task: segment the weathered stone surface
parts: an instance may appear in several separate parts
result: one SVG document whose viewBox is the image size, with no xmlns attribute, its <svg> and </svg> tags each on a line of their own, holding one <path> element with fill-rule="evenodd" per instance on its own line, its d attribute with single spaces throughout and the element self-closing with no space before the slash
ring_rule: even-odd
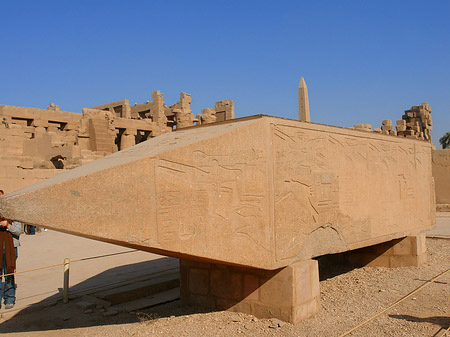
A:
<svg viewBox="0 0 450 337">
<path fill-rule="evenodd" d="M 432 158 L 432 164 L 433 176 L 435 180 L 436 190 L 436 203 L 441 205 L 450 204 L 450 149 L 446 149 L 442 150 L 437 150 L 433 151 Z"/>
<path fill-rule="evenodd" d="M 298 90 L 299 108 L 299 120 L 305 122 L 310 122 L 310 117 L 309 102 L 307 86 L 303 77 L 301 77 Z"/>
<path fill-rule="evenodd" d="M 60 175 L 0 198 L 0 213 L 9 218 L 83 236 L 172 256 L 271 269 L 287 266 L 299 260 L 363 247 L 418 233 L 432 227 L 434 210 L 431 170 L 431 143 L 359 131 L 263 116 L 258 116 L 218 125 L 212 124 L 165 134 Z"/>
</svg>

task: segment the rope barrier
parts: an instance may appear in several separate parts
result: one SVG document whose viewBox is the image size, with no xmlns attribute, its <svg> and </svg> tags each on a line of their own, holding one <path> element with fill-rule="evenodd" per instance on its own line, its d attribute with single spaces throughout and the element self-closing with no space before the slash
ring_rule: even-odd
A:
<svg viewBox="0 0 450 337">
<path fill-rule="evenodd" d="M 410 297 L 427 286 L 433 283 L 440 278 L 450 272 L 450 268 L 425 283 L 397 301 L 388 307 L 384 310 L 378 313 L 365 321 L 352 329 L 341 335 L 339 336 L 342 337 L 346 336 L 363 326 L 370 322 L 381 315 L 402 302 Z"/>
<path fill-rule="evenodd" d="M 76 260 L 71 260 L 71 263 L 85 261 L 100 258 L 112 256 L 124 254 L 129 253 L 136 252 L 139 250 L 128 250 L 130 251 L 126 251 L 115 253 L 107 254 L 96 256 L 78 259 Z M 4 274 L 1 276 L 7 276 L 25 273 L 38 270 L 49 269 L 54 268 L 60 266 L 64 266 L 64 263 L 60 263 L 58 264 L 57 264 L 45 266 L 40 267 L 17 272 Z"/>
<path fill-rule="evenodd" d="M 48 269 L 64 265 L 63 263 L 59 263 L 61 264 L 57 264 L 46 266 L 40 267 L 26 270 L 12 273 L 3 274 L 2 276 L 6 277 L 7 276 L 19 274 L 25 273 L 38 270 L 47 269 Z"/>
<path fill-rule="evenodd" d="M 115 253 L 107 254 L 91 257 L 83 258 L 76 260 L 71 260 L 71 262 L 78 262 L 90 260 L 100 258 L 112 256 L 120 255 L 133 252 L 137 252 L 139 250 L 135 249 L 133 250 L 126 251 Z"/>
<path fill-rule="evenodd" d="M 56 264 L 34 268 L 26 270 L 16 272 L 12 273 L 8 273 L 0 276 L 7 276 L 25 273 L 30 272 L 58 267 L 63 266 L 65 267 L 64 274 L 64 282 L 63 292 L 62 296 L 65 303 L 67 303 L 69 298 L 68 289 L 69 291 L 68 278 L 68 267 L 70 263 L 86 261 L 101 258 L 115 256 L 135 252 L 139 251 L 136 249 L 125 251 L 115 253 L 99 255 L 95 256 L 87 257 L 69 261 L 70 260 L 66 258 L 63 263 Z M 133 280 L 134 281 L 141 279 L 145 279 L 151 275 L 156 275 L 168 271 L 172 271 L 178 268 L 171 268 L 166 270 L 153 273 L 136 278 L 129 279 L 110 283 L 92 287 L 84 289 L 79 289 L 71 292 L 72 295 L 94 290 L 105 288 L 119 284 L 125 284 Z M 23 307 L 21 308 L 16 308 L 15 310 L 23 309 L 27 307 Z"/>
<path fill-rule="evenodd" d="M 177 267 L 173 267 L 175 268 L 171 268 L 156 272 L 140 276 L 141 277 L 134 277 L 127 279 L 108 283 L 95 286 L 89 287 L 73 290 L 72 289 L 69 296 L 78 296 L 84 293 L 91 293 L 98 290 L 103 289 L 107 289 L 119 286 L 120 285 L 126 285 L 132 282 L 136 282 L 156 275 L 161 274 L 165 272 L 169 272 L 174 271 L 180 269 Z M 9 310 L 9 312 L 19 311 L 25 309 L 34 305 L 33 303 L 29 305 L 19 307 L 15 306 L 13 310 Z M 54 297 L 53 299 L 46 299 L 38 303 L 46 303 L 51 303 L 55 301 Z M 59 294 L 59 299 L 63 298 L 63 295 Z M 48 293 L 53 293 L 52 291 Z"/>
</svg>

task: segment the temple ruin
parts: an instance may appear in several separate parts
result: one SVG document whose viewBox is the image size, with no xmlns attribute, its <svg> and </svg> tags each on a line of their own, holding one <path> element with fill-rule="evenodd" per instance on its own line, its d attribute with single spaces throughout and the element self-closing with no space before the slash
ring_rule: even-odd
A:
<svg viewBox="0 0 450 337">
<path fill-rule="evenodd" d="M 425 102 L 418 106 L 412 106 L 410 110 L 406 110 L 401 120 L 397 120 L 395 130 L 391 120 L 383 120 L 380 128 L 375 128 L 372 130 L 372 124 L 358 124 L 353 126 L 354 129 L 366 131 L 371 131 L 387 135 L 430 141 L 432 140 L 430 132 L 432 128 L 431 108 L 428 103 Z"/>
<path fill-rule="evenodd" d="M 60 173 L 65 169 L 71 169 L 140 143 L 144 141 L 173 130 L 195 125 L 202 125 L 234 118 L 234 103 L 231 99 L 217 102 L 213 108 L 203 109 L 201 114 L 194 116 L 190 107 L 192 96 L 182 91 L 179 102 L 166 107 L 162 92 L 156 91 L 152 93 L 152 100 L 145 103 L 130 105 L 127 99 L 82 109 L 82 114 L 64 111 L 56 104 L 50 103 L 47 109 L 30 108 L 6 105 L 0 105 L 0 186 L 8 193 Z"/>
</svg>

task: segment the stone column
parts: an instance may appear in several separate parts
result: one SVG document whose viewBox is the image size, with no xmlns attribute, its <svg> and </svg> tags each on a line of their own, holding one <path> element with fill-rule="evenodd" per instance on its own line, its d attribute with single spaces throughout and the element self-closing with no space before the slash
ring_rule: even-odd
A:
<svg viewBox="0 0 450 337">
<path fill-rule="evenodd" d="M 135 142 L 135 137 L 137 134 L 137 130 L 135 129 L 127 128 L 124 132 L 121 137 L 120 146 L 120 150 L 122 150 L 135 145 L 136 141 Z"/>
<path fill-rule="evenodd" d="M 154 91 L 153 93 L 152 91 L 152 112 L 151 110 L 152 115 L 152 119 L 156 124 L 160 130 L 158 131 L 165 131 L 165 129 L 167 125 L 167 117 L 166 117 L 164 112 L 165 108 L 165 104 L 163 100 L 163 94 L 158 91 Z"/>
<path fill-rule="evenodd" d="M 192 305 L 207 308 L 236 311 L 254 315 L 259 318 L 277 318 L 294 324 L 317 313 L 319 309 L 319 282 L 318 263 L 314 260 L 301 261 L 281 269 L 270 271 L 266 270 L 209 263 L 197 262 L 189 260 L 180 259 L 181 300 L 184 305 Z"/>
</svg>

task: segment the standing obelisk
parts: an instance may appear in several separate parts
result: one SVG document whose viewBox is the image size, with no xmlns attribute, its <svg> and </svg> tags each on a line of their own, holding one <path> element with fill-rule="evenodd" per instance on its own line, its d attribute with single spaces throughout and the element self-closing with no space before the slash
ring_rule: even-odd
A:
<svg viewBox="0 0 450 337">
<path fill-rule="evenodd" d="M 305 122 L 310 122 L 310 116 L 309 105 L 308 92 L 306 84 L 303 77 L 301 77 L 301 78 L 298 90 L 299 108 L 299 120 Z"/>
</svg>

